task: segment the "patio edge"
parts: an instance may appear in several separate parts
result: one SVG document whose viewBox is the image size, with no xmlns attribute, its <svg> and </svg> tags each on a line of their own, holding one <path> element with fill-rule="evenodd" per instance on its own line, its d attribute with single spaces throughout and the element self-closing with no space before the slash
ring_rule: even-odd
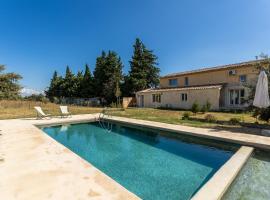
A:
<svg viewBox="0 0 270 200">
<path fill-rule="evenodd" d="M 193 196 L 192 200 L 217 200 L 221 199 L 242 168 L 248 159 L 251 155 L 254 149 L 255 148 L 244 146 L 242 146 L 225 164 L 221 167 L 207 183 L 205 183 L 203 187 Z"/>
</svg>

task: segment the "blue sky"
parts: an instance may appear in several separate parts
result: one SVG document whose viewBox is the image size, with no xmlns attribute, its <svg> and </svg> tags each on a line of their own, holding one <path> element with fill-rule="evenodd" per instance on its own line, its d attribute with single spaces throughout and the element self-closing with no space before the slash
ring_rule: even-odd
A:
<svg viewBox="0 0 270 200">
<path fill-rule="evenodd" d="M 203 0 L 99 0 L 0 0 L 0 63 L 7 65 L 8 70 L 20 73 L 24 78 L 21 82 L 23 86 L 41 90 L 48 86 L 51 77 L 54 70 L 64 74 L 66 65 L 70 65 L 71 69 L 75 72 L 84 68 L 84 64 L 89 63 L 93 71 L 96 58 L 102 50 L 114 50 L 120 55 L 125 66 L 124 73 L 129 70 L 128 62 L 132 54 L 132 46 L 136 37 L 141 38 L 148 48 L 152 49 L 158 57 L 162 75 L 169 73 L 205 67 L 251 60 L 262 52 L 270 54 L 270 0 Z"/>
</svg>

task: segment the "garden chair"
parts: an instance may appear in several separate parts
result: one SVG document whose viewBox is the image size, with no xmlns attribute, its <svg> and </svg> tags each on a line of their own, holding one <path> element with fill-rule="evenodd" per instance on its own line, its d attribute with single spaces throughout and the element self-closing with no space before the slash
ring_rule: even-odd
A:
<svg viewBox="0 0 270 200">
<path fill-rule="evenodd" d="M 68 111 L 68 107 L 66 106 L 60 106 L 61 116 L 62 117 L 72 117 L 71 113 Z"/>
<path fill-rule="evenodd" d="M 37 119 L 41 119 L 46 118 L 50 119 L 51 118 L 51 114 L 45 114 L 42 109 L 41 107 L 37 106 L 35 106 L 34 109 L 36 110 L 37 114 Z"/>
</svg>

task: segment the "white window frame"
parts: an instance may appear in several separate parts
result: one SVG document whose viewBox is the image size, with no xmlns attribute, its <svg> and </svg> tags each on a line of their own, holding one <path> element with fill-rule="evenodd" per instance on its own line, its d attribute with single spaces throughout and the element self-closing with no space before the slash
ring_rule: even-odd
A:
<svg viewBox="0 0 270 200">
<path fill-rule="evenodd" d="M 155 103 L 161 103 L 161 94 L 152 94 L 152 102 Z"/>
</svg>

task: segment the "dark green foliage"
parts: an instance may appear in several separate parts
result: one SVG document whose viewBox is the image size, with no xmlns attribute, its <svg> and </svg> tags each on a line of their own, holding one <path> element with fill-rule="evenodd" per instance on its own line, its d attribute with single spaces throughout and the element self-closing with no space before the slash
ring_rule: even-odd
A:
<svg viewBox="0 0 270 200">
<path fill-rule="evenodd" d="M 203 105 L 201 108 L 201 112 L 204 113 L 207 111 L 206 105 Z"/>
<path fill-rule="evenodd" d="M 208 99 L 205 105 L 206 107 L 206 112 L 210 111 L 211 110 L 211 106 L 212 106 L 209 100 Z"/>
<path fill-rule="evenodd" d="M 88 98 L 93 97 L 95 96 L 94 92 L 93 77 L 90 70 L 89 66 L 86 63 L 85 67 L 85 71 L 83 77 L 79 80 L 77 80 L 81 82 L 79 83 L 81 83 L 79 88 L 80 94 L 79 96 L 84 98 Z"/>
<path fill-rule="evenodd" d="M 210 111 L 211 107 L 211 102 L 210 104 L 209 100 L 207 100 L 206 104 L 201 107 L 201 112 L 204 113 Z"/>
<path fill-rule="evenodd" d="M 97 87 L 100 87 L 101 92 L 97 95 L 101 96 L 105 98 L 107 104 L 109 104 L 116 101 L 121 95 L 120 86 L 119 88 L 120 82 L 123 78 L 122 71 L 123 66 L 120 58 L 115 52 L 111 51 L 110 50 L 104 60 L 102 68 L 103 68 L 103 70 L 99 70 L 103 73 L 102 79 L 100 76 L 98 77 L 95 76 L 96 79 L 100 78 L 104 81 Z"/>
<path fill-rule="evenodd" d="M 44 103 L 48 103 L 50 101 L 42 94 L 40 94 L 36 95 L 38 94 L 33 94 L 30 96 L 24 97 L 24 99 L 34 101 L 39 101 Z"/>
<path fill-rule="evenodd" d="M 61 89 L 63 93 L 63 96 L 66 97 L 76 97 L 77 87 L 76 80 L 75 76 L 70 69 L 67 65 L 66 72 L 62 85 L 61 83 Z"/>
<path fill-rule="evenodd" d="M 84 98 L 99 97 L 104 100 L 107 105 L 113 102 L 117 102 L 119 105 L 121 96 L 134 96 L 137 91 L 151 87 L 157 87 L 159 83 L 159 75 L 160 69 L 156 67 L 157 63 L 156 62 L 157 58 L 152 51 L 147 49 L 143 43 L 137 38 L 134 47 L 134 54 L 130 63 L 131 69 L 128 75 L 123 78 L 122 70 L 123 66 L 120 57 L 113 51 L 107 51 L 109 52 L 102 51 L 101 55 L 96 60 L 95 69 L 92 76 L 89 66 L 86 64 L 84 73 L 79 71 L 75 76 L 67 65 L 66 73 L 64 78 L 58 76 L 56 72 L 51 80 L 50 86 L 46 92 L 46 96 L 52 101 L 55 99 L 61 99 L 61 97 L 76 97 Z"/>
<path fill-rule="evenodd" d="M 15 99 L 19 98 L 20 94 L 19 94 L 21 87 L 18 83 L 19 80 L 23 78 L 18 74 L 14 73 L 3 73 L 4 69 L 5 71 L 5 67 L 4 65 L 0 65 L 0 99 Z"/>
<path fill-rule="evenodd" d="M 232 124 L 235 125 L 240 124 L 241 120 L 240 118 L 232 118 L 228 121 Z"/>
<path fill-rule="evenodd" d="M 192 106 L 191 111 L 195 114 L 199 112 L 200 111 L 200 107 L 198 103 L 195 101 Z"/>
<path fill-rule="evenodd" d="M 56 71 L 55 71 L 51 80 L 50 85 L 47 91 L 45 91 L 46 96 L 52 101 L 54 101 L 53 98 L 56 97 L 61 97 L 62 95 L 61 85 L 63 81 L 63 79 L 60 75 L 59 77 Z"/>
<path fill-rule="evenodd" d="M 213 115 L 209 114 L 208 113 L 205 117 L 206 122 L 208 122 L 212 123 L 217 122 L 217 118 Z"/>
<path fill-rule="evenodd" d="M 134 45 L 133 46 L 134 49 L 132 58 L 130 62 L 130 69 L 131 67 L 129 74 L 125 79 L 125 88 L 123 89 L 126 93 L 125 92 L 125 96 L 134 96 L 136 92 L 145 89 L 152 87 L 157 87 L 159 83 L 159 75 L 160 69 L 156 66 L 157 64 L 157 58 L 153 53 L 153 51 L 147 49 L 140 39 L 137 38 Z"/>
<path fill-rule="evenodd" d="M 184 112 L 182 116 L 182 120 L 189 120 L 190 118 L 190 112 Z"/>
</svg>

